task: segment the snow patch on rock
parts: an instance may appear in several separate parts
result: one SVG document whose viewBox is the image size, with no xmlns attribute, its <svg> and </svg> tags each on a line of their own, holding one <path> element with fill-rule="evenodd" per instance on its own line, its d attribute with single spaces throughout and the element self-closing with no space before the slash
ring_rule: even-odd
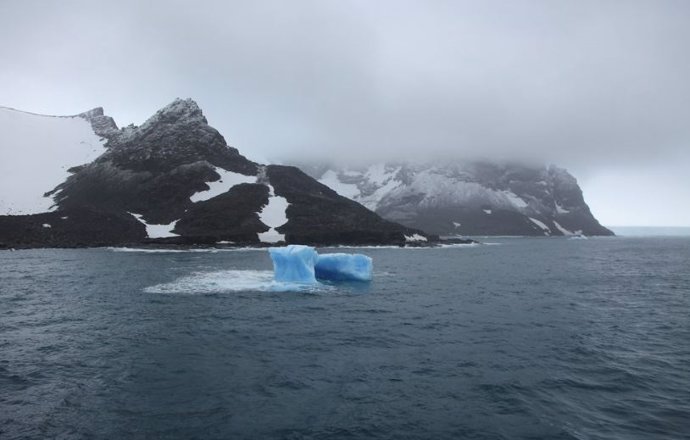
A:
<svg viewBox="0 0 690 440">
<path fill-rule="evenodd" d="M 528 207 L 529 206 L 527 202 L 523 199 L 511 191 L 502 191 L 502 193 L 506 198 L 513 206 L 519 210 L 521 210 Z"/>
<path fill-rule="evenodd" d="M 419 234 L 414 233 L 416 234 L 410 235 L 405 235 L 405 238 L 406 242 L 428 242 L 427 238 Z"/>
<path fill-rule="evenodd" d="M 568 230 L 562 226 L 556 221 L 553 222 L 556 227 L 562 234 L 567 236 L 574 235 L 574 233 L 573 232 Z"/>
<path fill-rule="evenodd" d="M 570 211 L 562 207 L 560 204 L 556 203 L 555 205 L 557 213 L 560 214 L 565 214 L 570 213 Z"/>
<path fill-rule="evenodd" d="M 539 220 L 535 219 L 536 218 L 529 217 L 530 221 L 531 221 L 536 225 L 543 230 L 545 235 L 550 235 L 551 231 L 549 227 L 545 224 Z"/>
<path fill-rule="evenodd" d="M 209 186 L 209 190 L 200 191 L 192 195 L 189 199 L 194 203 L 211 199 L 230 190 L 233 186 L 244 183 L 256 183 L 257 179 L 257 176 L 250 176 L 230 171 L 215 166 L 214 171 L 220 175 L 220 179 L 215 181 L 205 182 Z"/>
<path fill-rule="evenodd" d="M 176 225 L 179 219 L 172 222 L 168 224 L 149 224 L 144 220 L 142 215 L 134 213 L 129 213 L 133 216 L 140 222 L 145 225 L 148 238 L 163 238 L 179 236 L 180 235 L 172 232 Z"/>
<path fill-rule="evenodd" d="M 280 241 L 284 241 L 284 234 L 279 233 L 276 229 L 288 222 L 286 211 L 289 205 L 288 201 L 283 197 L 275 195 L 273 186 L 268 183 L 269 193 L 269 199 L 268 204 L 263 207 L 259 213 L 260 221 L 270 228 L 267 232 L 259 233 L 259 241 L 267 243 L 275 243 Z"/>
</svg>

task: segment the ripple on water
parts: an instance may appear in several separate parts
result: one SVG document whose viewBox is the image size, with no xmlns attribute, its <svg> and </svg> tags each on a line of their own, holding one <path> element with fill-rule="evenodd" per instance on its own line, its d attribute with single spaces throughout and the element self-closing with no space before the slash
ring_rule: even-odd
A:
<svg viewBox="0 0 690 440">
<path fill-rule="evenodd" d="M 270 258 L 265 251 L 204 251 L 132 249 L 32 250 L 0 254 L 0 438 L 362 438 L 585 439 L 687 439 L 690 404 L 690 332 L 687 319 L 690 308 L 690 240 L 589 240 L 574 246 L 568 240 L 506 240 L 507 246 L 475 246 L 471 251 L 370 249 L 377 271 L 372 283 L 353 285 L 281 286 L 273 281 Z M 272 293 L 278 290 L 298 290 L 292 294 Z"/>
</svg>

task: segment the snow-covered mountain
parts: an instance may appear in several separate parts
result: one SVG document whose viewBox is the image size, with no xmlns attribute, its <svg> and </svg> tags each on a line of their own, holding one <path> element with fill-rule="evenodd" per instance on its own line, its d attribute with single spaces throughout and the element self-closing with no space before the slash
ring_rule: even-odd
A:
<svg viewBox="0 0 690 440">
<path fill-rule="evenodd" d="M 422 232 L 385 220 L 356 202 L 341 196 L 294 167 L 253 163 L 227 144 L 222 135 L 208 124 L 195 101 L 178 99 L 158 112 L 139 127 L 131 126 L 120 129 L 99 108 L 73 117 L 48 117 L 3 108 L 0 114 L 0 151 L 2 155 L 2 186 L 0 190 L 0 246 L 63 246 L 135 243 L 155 239 L 175 243 L 206 243 L 229 242 L 246 244 L 280 242 L 314 244 L 399 244 L 429 238 Z"/>
<path fill-rule="evenodd" d="M 381 163 L 359 168 L 341 168 L 324 165 L 300 165 L 312 176 L 342 195 L 359 202 L 389 220 L 436 234 L 447 235 L 613 235 L 610 231 L 599 224 L 590 211 L 575 178 L 565 170 L 554 166 L 537 167 L 508 163 L 473 161 L 418 163 Z"/>
<path fill-rule="evenodd" d="M 102 109 L 97 109 L 87 114 L 64 117 L 39 115 L 20 111 L 5 107 L 0 107 L 0 189 L 0 215 L 10 215 L 33 214 L 55 209 L 53 198 L 44 194 L 70 177 L 70 168 L 92 161 L 105 151 L 105 139 L 95 132 L 88 118 L 97 119 L 99 110 L 102 117 Z"/>
</svg>

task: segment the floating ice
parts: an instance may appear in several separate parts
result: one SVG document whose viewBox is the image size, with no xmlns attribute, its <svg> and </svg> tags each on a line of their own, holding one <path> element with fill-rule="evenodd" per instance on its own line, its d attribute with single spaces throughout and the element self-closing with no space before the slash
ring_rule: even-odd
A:
<svg viewBox="0 0 690 440">
<path fill-rule="evenodd" d="M 370 281 L 372 277 L 372 261 L 370 257 L 359 254 L 349 254 L 339 253 L 319 255 L 313 247 L 300 245 L 288 245 L 290 246 L 269 248 L 269 252 L 273 262 L 275 274 L 274 279 L 278 282 L 284 282 L 310 284 L 317 283 L 317 279 L 337 281 Z"/>
<path fill-rule="evenodd" d="M 310 284 L 316 283 L 315 270 L 314 268 L 318 257 L 317 253 L 313 247 L 300 245 L 290 245 L 286 247 L 279 247 L 269 248 L 269 252 L 273 262 L 274 268 L 274 280 L 281 282 L 290 282 Z"/>
<path fill-rule="evenodd" d="M 316 277 L 320 279 L 339 281 L 347 281 L 351 280 L 358 281 L 371 281 L 373 266 L 371 257 L 359 254 L 332 253 L 330 254 L 318 255 L 315 267 Z"/>
</svg>

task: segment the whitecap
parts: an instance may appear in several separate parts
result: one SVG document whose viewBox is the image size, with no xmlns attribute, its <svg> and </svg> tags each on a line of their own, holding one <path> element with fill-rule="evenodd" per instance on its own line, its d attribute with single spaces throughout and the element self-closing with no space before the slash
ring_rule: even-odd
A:
<svg viewBox="0 0 690 440">
<path fill-rule="evenodd" d="M 456 248 L 470 248 L 480 246 L 480 244 L 478 243 L 455 243 L 451 244 L 442 244 L 437 247 L 442 248 L 449 249 Z"/>
</svg>

